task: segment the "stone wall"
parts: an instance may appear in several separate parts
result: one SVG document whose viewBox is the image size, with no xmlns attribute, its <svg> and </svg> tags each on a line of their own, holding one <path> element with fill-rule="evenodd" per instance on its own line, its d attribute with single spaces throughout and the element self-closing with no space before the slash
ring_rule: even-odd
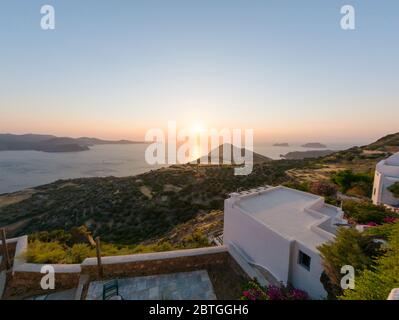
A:
<svg viewBox="0 0 399 320">
<path fill-rule="evenodd" d="M 28 236 L 23 236 L 18 238 L 7 240 L 8 243 L 12 244 L 13 255 L 11 257 L 13 261 L 12 269 L 7 272 L 6 288 L 2 298 L 6 299 L 11 297 L 19 299 L 37 294 L 49 293 L 49 290 L 43 290 L 40 284 L 42 277 L 45 276 L 45 272 L 41 273 L 44 264 L 35 264 L 26 262 L 25 254 L 28 244 Z M 53 266 L 55 274 L 55 290 L 69 289 L 77 286 L 78 285 L 81 268 L 79 264 L 64 265 L 60 264 L 54 264 Z"/>
<path fill-rule="evenodd" d="M 164 252 L 144 254 L 139 254 L 124 256 L 106 257 L 102 258 L 102 266 L 104 278 L 135 276 L 142 276 L 180 272 L 184 272 L 202 269 L 206 269 L 209 265 L 222 265 L 230 262 L 230 256 L 226 247 L 211 247 L 207 248 L 184 250 L 180 250 Z M 91 280 L 98 279 L 98 273 L 97 260 L 94 258 L 88 258 L 81 264 L 82 274 L 89 274 Z"/>
<path fill-rule="evenodd" d="M 36 271 L 16 271 L 13 275 L 9 277 L 3 299 L 13 298 L 14 299 L 19 299 L 23 298 L 27 296 L 32 296 L 38 294 L 43 294 L 50 293 L 52 290 L 43 290 L 40 285 L 41 280 L 44 275 L 38 270 Z M 80 272 L 55 272 L 55 290 L 57 291 L 66 289 L 70 289 L 78 286 L 79 280 Z"/>
<path fill-rule="evenodd" d="M 18 240 L 18 238 L 14 238 L 12 239 L 8 239 L 7 242 L 8 253 L 12 264 L 13 261 L 13 258 L 15 254 L 16 247 Z M 0 264 L 0 271 L 4 270 L 5 268 L 5 260 L 3 256 L 2 262 Z M 0 255 L 4 254 L 3 253 L 2 241 L 0 239 Z"/>
</svg>

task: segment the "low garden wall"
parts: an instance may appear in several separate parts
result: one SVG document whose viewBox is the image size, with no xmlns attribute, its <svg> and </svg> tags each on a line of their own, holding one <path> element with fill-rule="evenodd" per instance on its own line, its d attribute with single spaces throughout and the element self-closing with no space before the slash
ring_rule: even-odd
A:
<svg viewBox="0 0 399 320">
<path fill-rule="evenodd" d="M 102 266 L 104 278 L 135 276 L 145 276 L 149 275 L 191 271 L 201 269 L 205 269 L 212 265 L 222 265 L 229 262 L 230 256 L 227 247 L 222 246 L 210 247 L 196 249 L 180 250 L 143 254 L 138 254 L 123 256 L 102 257 Z M 98 275 L 97 258 L 88 258 L 83 261 L 81 265 L 82 270 L 82 274 L 88 274 L 91 280 L 100 278 Z"/>
<path fill-rule="evenodd" d="M 8 281 L 5 293 L 3 298 L 14 297 L 23 298 L 21 297 L 27 296 L 50 293 L 52 290 L 43 290 L 41 287 L 41 280 L 46 274 L 46 272 L 42 273 L 41 272 L 44 265 L 40 264 L 25 263 L 14 269 L 12 275 Z M 67 265 L 55 264 L 54 267 L 55 290 L 60 291 L 58 290 L 70 289 L 78 286 L 81 269 L 80 265 Z"/>
<path fill-rule="evenodd" d="M 47 271 L 42 272 L 42 267 L 46 264 L 39 264 L 27 263 L 24 255 L 27 249 L 28 243 L 28 236 L 24 236 L 17 238 L 15 245 L 12 272 L 8 274 L 6 288 L 2 299 L 12 297 L 20 298 L 27 296 L 44 293 L 49 293 L 49 290 L 43 290 L 41 287 L 41 280 Z M 77 286 L 79 282 L 79 278 L 81 271 L 80 264 L 71 264 L 67 265 L 59 264 L 50 265 L 54 268 L 55 276 L 55 290 L 69 289 Z"/>
</svg>

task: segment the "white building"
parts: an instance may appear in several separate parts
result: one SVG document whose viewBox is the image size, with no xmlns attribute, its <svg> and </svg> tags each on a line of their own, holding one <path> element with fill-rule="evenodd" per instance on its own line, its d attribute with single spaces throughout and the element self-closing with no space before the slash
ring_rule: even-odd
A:
<svg viewBox="0 0 399 320">
<path fill-rule="evenodd" d="M 262 272 L 270 282 L 278 282 L 289 283 L 297 288 L 307 291 L 310 296 L 317 299 L 325 298 L 327 294 L 319 280 L 322 272 L 321 259 L 317 247 L 326 242 L 333 239 L 338 224 L 345 224 L 342 209 L 324 203 L 324 199 L 319 196 L 280 186 L 252 190 L 248 192 L 231 194 L 229 198 L 225 200 L 224 219 L 224 245 L 228 246 L 231 252 L 239 252 L 249 264 Z"/>
<path fill-rule="evenodd" d="M 391 207 L 395 207 L 399 208 L 399 199 L 394 197 L 394 196 L 387 188 L 396 182 L 399 182 L 399 152 L 386 159 L 379 162 L 376 167 L 374 182 L 372 199 L 374 204 L 383 204 Z"/>
</svg>

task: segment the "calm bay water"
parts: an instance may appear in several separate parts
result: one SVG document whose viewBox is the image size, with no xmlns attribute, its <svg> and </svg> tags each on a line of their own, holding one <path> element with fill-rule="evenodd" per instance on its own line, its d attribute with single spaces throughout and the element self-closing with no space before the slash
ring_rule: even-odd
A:
<svg viewBox="0 0 399 320">
<path fill-rule="evenodd" d="M 49 183 L 59 179 L 77 178 L 81 177 L 126 176 L 139 174 L 162 166 L 149 166 L 144 159 L 144 155 L 147 145 L 143 144 L 136 144 L 134 145 L 100 145 L 92 147 L 89 151 L 65 153 L 49 153 L 33 151 L 0 151 L 0 194 Z"/>
<path fill-rule="evenodd" d="M 118 177 L 135 175 L 159 168 L 162 165 L 150 165 L 146 163 L 144 156 L 147 145 L 143 144 L 138 144 L 134 145 L 102 145 L 91 147 L 90 151 L 67 153 L 48 153 L 33 151 L 0 151 L 0 194 L 17 191 L 23 189 L 49 183 L 59 179 L 64 179 L 84 177 L 95 177 L 114 176 Z M 254 148 L 256 152 L 274 159 L 279 159 L 280 155 L 292 151 L 301 151 L 310 150 L 294 144 L 287 147 L 275 147 L 270 144 L 258 144 Z M 353 145 L 344 145 L 332 144 L 328 145 L 328 149 L 339 150 L 345 149 Z"/>
</svg>

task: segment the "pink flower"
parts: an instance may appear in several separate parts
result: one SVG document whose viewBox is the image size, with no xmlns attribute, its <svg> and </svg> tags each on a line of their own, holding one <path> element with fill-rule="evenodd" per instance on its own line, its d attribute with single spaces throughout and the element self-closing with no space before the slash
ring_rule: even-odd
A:
<svg viewBox="0 0 399 320">
<path fill-rule="evenodd" d="M 244 291 L 243 292 L 243 297 L 241 297 L 245 300 L 263 300 L 267 299 L 267 296 L 265 292 L 260 288 L 254 287 L 255 288 L 250 288 Z"/>
<path fill-rule="evenodd" d="M 267 292 L 268 295 L 270 300 L 284 300 L 284 296 L 282 291 L 281 288 L 278 287 L 273 285 L 269 285 Z"/>
<path fill-rule="evenodd" d="M 384 223 L 395 223 L 399 218 L 395 217 L 386 217 L 383 219 Z"/>
<path fill-rule="evenodd" d="M 297 300 L 308 300 L 308 294 L 304 291 L 299 289 L 295 289 L 294 287 L 290 293 L 292 299 Z"/>
</svg>

